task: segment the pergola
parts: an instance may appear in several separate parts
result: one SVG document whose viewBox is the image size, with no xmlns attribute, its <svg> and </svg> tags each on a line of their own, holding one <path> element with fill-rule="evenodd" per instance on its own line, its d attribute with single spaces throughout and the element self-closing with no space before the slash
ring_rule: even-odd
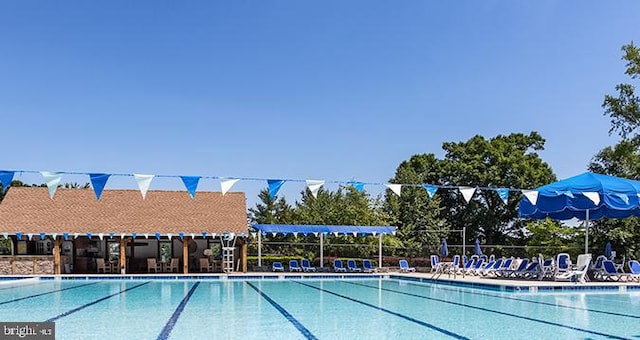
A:
<svg viewBox="0 0 640 340">
<path fill-rule="evenodd" d="M 362 235 L 367 235 L 378 236 L 379 240 L 379 257 L 378 266 L 382 268 L 382 238 L 384 234 L 395 234 L 397 228 L 394 226 L 363 226 L 341 225 L 294 225 L 272 224 L 255 224 L 251 226 L 258 231 L 258 266 L 262 266 L 262 234 L 295 234 L 293 235 L 301 234 L 305 235 L 312 234 L 319 237 L 320 253 L 320 267 L 323 267 L 323 244 L 325 235 L 332 234 L 336 236 L 341 235 L 349 235 L 353 236 Z"/>
</svg>

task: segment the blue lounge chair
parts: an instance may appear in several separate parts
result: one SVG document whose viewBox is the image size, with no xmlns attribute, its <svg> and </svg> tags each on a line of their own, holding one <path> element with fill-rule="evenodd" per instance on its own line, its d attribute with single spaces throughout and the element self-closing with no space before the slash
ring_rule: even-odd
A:
<svg viewBox="0 0 640 340">
<path fill-rule="evenodd" d="M 555 271 L 555 276 L 557 276 L 563 273 L 570 271 L 571 264 L 570 255 L 566 253 L 561 253 L 557 255 Z"/>
<path fill-rule="evenodd" d="M 347 260 L 347 267 L 348 271 L 353 272 L 362 272 L 362 269 L 358 267 L 357 268 L 356 261 L 352 259 L 348 259 L 350 260 Z"/>
<path fill-rule="evenodd" d="M 437 271 L 439 263 L 439 259 L 437 255 L 430 255 L 431 272 L 433 272 Z"/>
<path fill-rule="evenodd" d="M 294 271 L 301 272 L 302 269 L 299 267 L 298 262 L 297 260 L 290 260 L 289 263 L 289 271 L 292 272 Z"/>
<path fill-rule="evenodd" d="M 346 272 L 347 270 L 343 265 L 342 261 L 339 259 L 334 259 L 333 266 L 334 264 L 334 271 L 337 272 Z"/>
<path fill-rule="evenodd" d="M 284 268 L 281 262 L 280 262 L 277 261 L 272 263 L 272 271 L 277 272 L 275 271 L 279 271 L 284 272 Z"/>
<path fill-rule="evenodd" d="M 369 273 L 376 272 L 377 270 L 372 264 L 370 260 L 368 259 L 363 259 L 363 271 L 367 273 Z"/>
<path fill-rule="evenodd" d="M 555 281 L 561 281 L 584 282 L 589 279 L 586 275 L 589 265 L 591 261 L 591 254 L 582 254 L 578 255 L 576 268 L 565 272 L 555 276 Z"/>
<path fill-rule="evenodd" d="M 453 258 L 453 262 L 450 268 L 450 273 L 456 273 L 459 271 L 460 267 L 460 255 L 454 255 Z"/>
<path fill-rule="evenodd" d="M 483 264 L 485 264 L 484 260 L 481 258 L 479 258 L 465 273 L 468 274 L 477 275 L 477 274 L 481 267 L 482 269 Z"/>
<path fill-rule="evenodd" d="M 306 272 L 315 272 L 316 270 L 316 268 L 311 266 L 309 260 L 304 258 L 302 259 L 301 260 L 301 266 L 303 271 Z"/>
<path fill-rule="evenodd" d="M 474 260 L 473 259 L 469 259 L 464 263 L 463 267 L 458 270 L 459 275 L 460 274 L 465 273 L 473 266 L 474 262 Z"/>
<path fill-rule="evenodd" d="M 625 273 L 619 273 L 616 268 L 614 262 L 609 260 L 604 260 L 602 263 L 603 267 L 603 271 L 601 275 L 601 279 L 604 280 L 619 281 L 622 279 L 626 281 L 629 277 L 629 274 Z"/>
<path fill-rule="evenodd" d="M 520 276 L 519 275 L 519 274 L 525 271 L 529 264 L 529 260 L 530 259 L 526 258 L 521 260 L 520 264 L 518 266 L 515 270 L 507 269 L 504 270 L 500 272 L 500 276 L 505 277 L 511 277 L 511 278 Z"/>
<path fill-rule="evenodd" d="M 511 258 L 506 259 L 498 269 L 493 271 L 493 275 L 497 277 L 501 277 L 505 271 L 507 271 L 511 270 L 511 266 L 513 262 L 513 257 L 509 257 Z"/>
<path fill-rule="evenodd" d="M 407 261 L 403 259 L 404 260 L 399 260 L 400 272 L 414 272 L 417 270 L 413 267 L 409 267 L 409 266 Z"/>
<path fill-rule="evenodd" d="M 607 260 L 607 256 L 601 255 L 597 257 L 595 262 L 594 263 L 591 267 L 591 269 L 593 273 L 592 275 L 594 279 L 598 280 L 602 279 L 602 276 L 605 271 L 603 267 L 603 261 Z"/>
<path fill-rule="evenodd" d="M 630 279 L 640 282 L 640 263 L 636 260 L 629 260 L 628 264 L 630 271 Z"/>
</svg>

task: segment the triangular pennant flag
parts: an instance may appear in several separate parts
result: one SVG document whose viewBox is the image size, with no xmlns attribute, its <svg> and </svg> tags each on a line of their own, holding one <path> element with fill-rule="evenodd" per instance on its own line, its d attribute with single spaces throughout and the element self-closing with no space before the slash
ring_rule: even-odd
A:
<svg viewBox="0 0 640 340">
<path fill-rule="evenodd" d="M 110 238 L 114 238 L 115 234 L 116 233 L 110 232 L 109 235 Z"/>
<path fill-rule="evenodd" d="M 98 236 L 100 240 L 103 240 L 104 236 L 104 233 L 99 233 Z"/>
<path fill-rule="evenodd" d="M 149 238 L 149 234 L 147 233 L 142 234 L 144 235 L 145 239 L 148 239 Z"/>
<path fill-rule="evenodd" d="M 42 171 L 41 174 L 43 177 L 48 188 L 49 195 L 52 200 L 54 196 L 58 186 L 60 184 L 62 176 L 61 174 L 53 172 Z"/>
<path fill-rule="evenodd" d="M 134 240 L 137 236 L 137 233 L 135 232 L 134 231 L 131 235 Z"/>
<path fill-rule="evenodd" d="M 387 188 L 388 188 L 398 196 L 401 196 L 401 184 L 386 184 Z"/>
<path fill-rule="evenodd" d="M 66 242 L 69 238 L 69 233 L 63 233 L 63 237 Z"/>
<path fill-rule="evenodd" d="M 104 188 L 108 179 L 111 176 L 108 174 L 89 174 L 91 183 L 95 193 L 97 199 L 100 200 L 101 195 Z"/>
<path fill-rule="evenodd" d="M 340 234 L 337 232 L 332 233 L 335 235 L 333 236 L 337 236 Z"/>
<path fill-rule="evenodd" d="M 495 189 L 495 190 L 503 202 L 506 204 L 508 203 L 509 191 L 509 189 L 507 188 L 498 188 L 500 189 Z"/>
<path fill-rule="evenodd" d="M 6 231 L 5 233 L 2 234 L 4 238 L 4 239 L 8 239 L 9 235 Z"/>
<path fill-rule="evenodd" d="M 80 234 L 78 233 L 74 233 L 74 239 L 77 239 L 78 238 Z"/>
<path fill-rule="evenodd" d="M 278 234 L 274 232 L 272 234 L 273 238 L 274 237 Z"/>
<path fill-rule="evenodd" d="M 357 232 L 353 232 L 353 236 L 356 237 L 357 237 Z"/>
<path fill-rule="evenodd" d="M 269 196 L 271 199 L 275 198 L 275 197 L 283 184 L 284 184 L 285 180 L 267 180 L 269 191 Z"/>
<path fill-rule="evenodd" d="M 0 171 L 0 182 L 2 185 L 2 193 L 6 192 L 6 191 L 11 184 L 12 181 L 14 176 L 15 172 L 11 171 Z"/>
<path fill-rule="evenodd" d="M 86 234 L 87 238 L 91 239 L 92 235 L 92 233 L 91 232 L 87 232 Z"/>
<path fill-rule="evenodd" d="M 474 187 L 460 187 L 458 188 L 466 202 L 469 203 L 472 197 L 475 192 L 476 188 Z"/>
<path fill-rule="evenodd" d="M 27 234 L 28 240 L 32 240 L 33 236 L 33 234 L 31 233 L 29 233 Z"/>
<path fill-rule="evenodd" d="M 52 236 L 53 239 L 55 240 L 57 238 L 58 234 L 57 233 L 53 233 Z"/>
<path fill-rule="evenodd" d="M 195 237 L 195 233 L 190 233 L 191 238 L 194 239 Z"/>
<path fill-rule="evenodd" d="M 293 232 L 294 237 L 297 237 L 298 233 L 299 232 Z"/>
<path fill-rule="evenodd" d="M 171 240 L 173 235 L 172 233 L 168 233 L 167 236 L 169 240 Z"/>
<path fill-rule="evenodd" d="M 46 233 L 42 232 L 39 234 L 41 240 L 44 240 L 46 237 Z"/>
<path fill-rule="evenodd" d="M 317 232 L 315 232 L 313 233 L 315 237 L 318 237 L 319 235 L 319 233 Z"/>
<path fill-rule="evenodd" d="M 374 236 L 375 237 L 377 233 L 374 231 L 372 232 L 372 236 Z"/>
<path fill-rule="evenodd" d="M 16 232 L 16 236 L 17 240 L 21 240 L 22 238 L 22 233 L 20 232 Z"/>
<path fill-rule="evenodd" d="M 524 196 L 528 199 L 531 204 L 536 205 L 539 192 L 538 191 L 528 190 L 523 190 L 522 192 Z"/>
<path fill-rule="evenodd" d="M 222 195 L 225 195 L 231 188 L 235 183 L 239 181 L 239 179 L 228 179 L 224 180 L 220 180 L 222 181 L 220 182 Z"/>
<path fill-rule="evenodd" d="M 200 177 L 201 176 L 180 176 L 185 186 L 191 197 L 192 198 L 194 198 Z"/>
<path fill-rule="evenodd" d="M 590 200 L 597 206 L 600 202 L 600 196 L 598 192 L 583 192 L 582 194 Z"/>
<path fill-rule="evenodd" d="M 159 232 L 156 232 L 155 235 L 156 239 L 159 240 L 160 240 L 161 236 Z"/>
<path fill-rule="evenodd" d="M 425 190 L 427 191 L 429 198 L 433 198 L 433 197 L 436 193 L 438 189 L 438 187 L 431 185 L 423 184 L 425 185 L 422 185 Z"/>
<path fill-rule="evenodd" d="M 355 181 L 351 181 L 347 182 L 347 184 L 355 188 L 358 192 L 362 192 L 364 188 L 364 184 L 363 182 Z"/>
<path fill-rule="evenodd" d="M 215 233 L 211 233 L 211 237 L 214 238 L 218 235 Z"/>
<path fill-rule="evenodd" d="M 306 180 L 306 183 L 308 188 L 312 194 L 313 197 L 316 198 L 319 190 L 325 183 L 325 181 L 323 180 Z"/>
<path fill-rule="evenodd" d="M 121 233 L 120 237 L 122 238 L 120 239 L 124 239 L 126 235 L 125 233 Z"/>
<path fill-rule="evenodd" d="M 207 237 L 207 232 L 202 232 L 202 237 L 205 238 Z"/>
<path fill-rule="evenodd" d="M 133 174 L 134 177 L 137 183 L 143 198 L 144 199 L 149 188 L 152 180 L 155 176 L 154 175 L 142 174 Z"/>
<path fill-rule="evenodd" d="M 184 239 L 184 233 L 183 232 L 179 232 L 178 235 L 181 240 Z"/>
</svg>

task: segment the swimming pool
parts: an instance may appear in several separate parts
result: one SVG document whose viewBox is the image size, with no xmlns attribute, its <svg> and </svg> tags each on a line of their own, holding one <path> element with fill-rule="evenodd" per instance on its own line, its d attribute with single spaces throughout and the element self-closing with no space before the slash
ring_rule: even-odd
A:
<svg viewBox="0 0 640 340">
<path fill-rule="evenodd" d="M 55 321 L 57 339 L 101 339 L 109 336 L 120 339 L 193 339 L 200 338 L 233 339 L 468 339 L 588 339 L 609 338 L 618 339 L 637 338 L 640 334 L 640 291 L 621 292 L 583 292 L 523 293 L 503 292 L 393 279 L 316 280 L 308 278 L 281 280 L 61 280 L 51 280 L 21 284 L 4 284 L 0 286 L 0 321 Z"/>
</svg>

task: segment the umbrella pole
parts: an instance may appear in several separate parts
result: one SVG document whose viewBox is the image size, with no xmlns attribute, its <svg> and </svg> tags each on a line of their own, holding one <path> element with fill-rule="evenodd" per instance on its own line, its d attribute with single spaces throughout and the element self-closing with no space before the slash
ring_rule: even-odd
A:
<svg viewBox="0 0 640 340">
<path fill-rule="evenodd" d="M 262 231 L 260 230 L 258 230 L 258 266 L 261 267 L 262 263 L 261 259 L 262 255 L 262 246 L 261 237 Z"/>
<path fill-rule="evenodd" d="M 320 267 L 323 268 L 323 254 L 324 256 L 323 249 L 323 237 L 324 235 L 321 231 L 320 234 Z"/>
<path fill-rule="evenodd" d="M 588 239 L 589 227 L 589 210 L 586 210 L 585 230 L 585 254 L 588 254 L 588 243 L 589 237 Z"/>
<path fill-rule="evenodd" d="M 383 255 L 382 250 L 382 239 L 383 235 L 381 232 L 379 235 L 379 263 L 378 267 L 381 268 L 382 268 Z"/>
<path fill-rule="evenodd" d="M 464 255 L 466 255 L 466 227 L 463 227 L 463 234 L 462 245 L 463 243 L 462 249 L 463 247 L 462 251 L 461 262 L 462 260 Z M 465 272 L 464 267 L 465 263 L 462 263 L 463 273 L 463 279 L 465 276 Z"/>
</svg>

